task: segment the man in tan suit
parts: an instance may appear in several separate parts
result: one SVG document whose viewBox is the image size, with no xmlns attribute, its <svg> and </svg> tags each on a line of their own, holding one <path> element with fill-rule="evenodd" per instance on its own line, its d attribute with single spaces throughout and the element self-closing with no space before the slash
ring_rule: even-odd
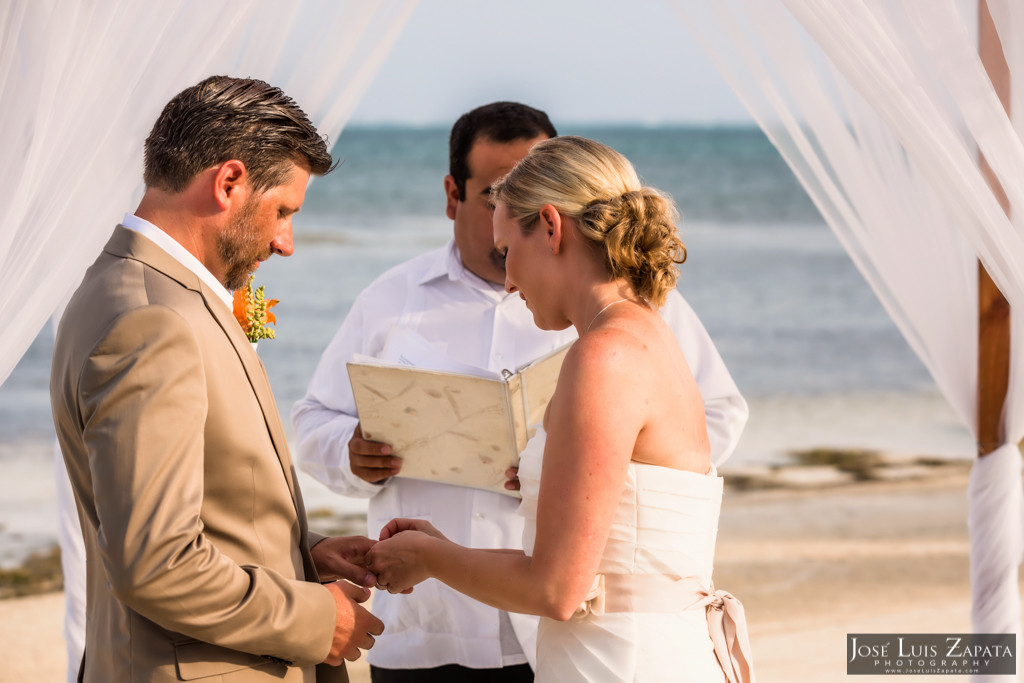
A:
<svg viewBox="0 0 1024 683">
<path fill-rule="evenodd" d="M 188 680 L 219 676 L 220 681 L 347 680 L 342 660 L 355 660 L 384 628 L 362 605 L 375 578 L 359 564 L 373 541 L 363 538 L 321 538 L 308 533 L 302 500 L 275 403 L 263 366 L 232 313 L 230 290 L 244 286 L 250 273 L 273 254 L 292 254 L 291 220 L 302 204 L 310 175 L 329 172 L 332 161 L 324 142 L 303 112 L 280 90 L 256 80 L 212 77 L 180 93 L 166 106 L 145 143 L 145 194 L 138 208 L 119 225 L 68 305 L 57 335 L 51 379 L 51 401 L 57 433 L 74 490 L 87 549 L 87 649 L 79 678 L 100 682 Z"/>
</svg>

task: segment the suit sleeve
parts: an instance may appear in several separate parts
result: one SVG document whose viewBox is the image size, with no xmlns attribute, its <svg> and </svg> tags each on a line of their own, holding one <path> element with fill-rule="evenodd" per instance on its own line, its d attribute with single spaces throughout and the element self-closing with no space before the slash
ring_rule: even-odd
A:
<svg viewBox="0 0 1024 683">
<path fill-rule="evenodd" d="M 717 467 L 721 466 L 735 450 L 747 421 L 749 413 L 747 404 L 736 385 L 712 340 L 694 311 L 677 290 L 672 290 L 661 311 L 662 316 L 673 331 L 687 360 L 703 398 L 712 460 Z"/>
<path fill-rule="evenodd" d="M 164 628 L 231 649 L 280 658 L 302 666 L 322 662 L 330 650 L 337 610 L 330 592 L 321 585 L 290 579 L 261 566 L 241 566 L 218 550 L 205 535 L 201 514 L 204 492 L 204 428 L 207 412 L 205 376 L 199 344 L 186 321 L 170 308 L 150 306 L 122 315 L 86 360 L 78 390 L 98 523 L 98 546 L 114 595 L 128 606 Z"/>
</svg>

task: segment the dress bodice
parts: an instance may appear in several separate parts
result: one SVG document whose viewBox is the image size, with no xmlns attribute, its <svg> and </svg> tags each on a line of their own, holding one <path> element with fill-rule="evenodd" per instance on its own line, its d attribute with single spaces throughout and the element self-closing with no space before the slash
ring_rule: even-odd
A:
<svg viewBox="0 0 1024 683">
<path fill-rule="evenodd" d="M 599 568 L 601 574 L 662 574 L 696 578 L 710 585 L 724 480 L 713 470 L 706 475 L 631 461 Z M 543 439 L 532 439 L 521 455 L 519 470 L 522 498 L 520 512 L 526 519 L 523 544 L 527 554 L 531 554 L 535 543 L 537 502 L 541 476 Z"/>
<path fill-rule="evenodd" d="M 587 683 L 592 681 L 634 683 L 670 680 L 697 683 L 721 683 L 724 676 L 711 639 L 703 603 L 686 607 L 698 597 L 694 592 L 644 589 L 671 583 L 671 588 L 698 586 L 710 589 L 723 482 L 713 469 L 708 475 L 640 463 L 630 463 L 591 594 L 571 620 L 565 622 L 542 618 L 538 634 L 536 677 L 538 683 Z M 520 457 L 519 471 L 522 499 L 520 510 L 525 519 L 523 543 L 527 555 L 534 550 L 544 439 L 532 439 Z M 640 589 L 637 607 L 628 610 L 610 607 L 617 597 L 635 588 Z"/>
</svg>

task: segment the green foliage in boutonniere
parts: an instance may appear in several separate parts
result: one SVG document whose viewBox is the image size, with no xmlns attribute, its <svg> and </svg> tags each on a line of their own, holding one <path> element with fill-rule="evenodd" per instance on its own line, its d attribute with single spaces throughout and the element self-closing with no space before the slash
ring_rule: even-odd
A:
<svg viewBox="0 0 1024 683">
<path fill-rule="evenodd" d="M 233 313 L 251 343 L 264 339 L 275 339 L 275 329 L 267 328 L 267 324 L 276 324 L 276 316 L 269 310 L 280 302 L 276 299 L 265 299 L 263 285 L 253 292 L 252 287 L 254 276 L 250 275 L 246 287 L 235 290 L 233 302 Z"/>
</svg>

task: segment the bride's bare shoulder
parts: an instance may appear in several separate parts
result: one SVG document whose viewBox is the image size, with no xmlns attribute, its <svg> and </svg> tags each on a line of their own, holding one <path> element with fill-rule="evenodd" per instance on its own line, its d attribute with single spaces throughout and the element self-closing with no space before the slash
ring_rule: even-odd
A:
<svg viewBox="0 0 1024 683">
<path fill-rule="evenodd" d="M 632 374 L 640 363 L 644 363 L 649 353 L 651 341 L 644 338 L 643 329 L 637 329 L 636 325 L 616 325 L 602 327 L 589 332 L 580 337 L 567 354 L 563 364 L 563 372 L 578 373 L 600 377 L 618 377 Z"/>
</svg>

